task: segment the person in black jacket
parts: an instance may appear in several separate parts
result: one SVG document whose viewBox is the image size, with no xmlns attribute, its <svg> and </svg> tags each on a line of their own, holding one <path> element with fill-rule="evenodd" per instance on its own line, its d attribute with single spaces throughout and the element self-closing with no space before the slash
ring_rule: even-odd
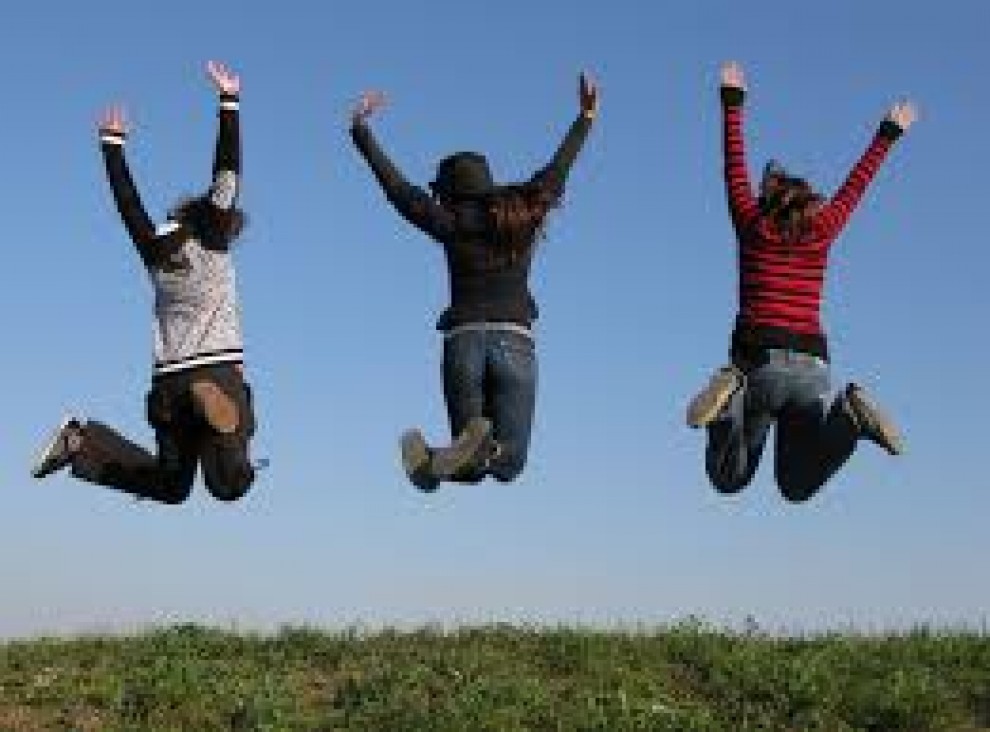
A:
<svg viewBox="0 0 990 732">
<path fill-rule="evenodd" d="M 219 125 L 211 186 L 203 194 L 180 201 L 157 228 L 143 206 L 123 154 L 128 128 L 122 108 L 110 107 L 100 121 L 99 134 L 107 174 L 117 207 L 154 287 L 155 347 L 152 386 L 147 399 L 147 416 L 156 434 L 156 454 L 133 443 L 102 422 L 67 417 L 42 449 L 31 472 L 40 479 L 69 466 L 78 479 L 167 504 L 179 504 L 189 496 L 197 466 L 201 466 L 208 489 L 218 499 L 232 502 L 245 494 L 255 478 L 247 447 L 256 427 L 251 394 L 243 373 L 243 346 L 231 248 L 243 227 L 244 215 L 236 205 L 240 186 L 239 77 L 221 63 L 210 62 L 206 68 L 218 95 Z"/>
<path fill-rule="evenodd" d="M 400 438 L 403 466 L 411 481 L 420 489 L 431 492 L 443 481 L 477 483 L 487 475 L 506 483 L 521 474 L 527 458 L 535 400 L 537 368 L 532 326 L 538 312 L 527 283 L 536 242 L 542 237 L 547 211 L 560 204 L 566 177 L 587 136 L 598 109 L 598 87 L 583 73 L 579 83 L 579 113 L 550 162 L 524 183 L 495 185 L 486 158 L 477 152 L 458 152 L 439 161 L 430 193 L 408 182 L 379 146 L 366 121 L 385 101 L 378 92 L 364 93 L 352 114 L 351 137 L 397 212 L 444 247 L 449 273 L 451 303 L 436 325 L 444 333 L 443 368 L 444 393 L 453 440 L 449 447 L 431 448 L 418 430 L 409 430 Z"/>
</svg>

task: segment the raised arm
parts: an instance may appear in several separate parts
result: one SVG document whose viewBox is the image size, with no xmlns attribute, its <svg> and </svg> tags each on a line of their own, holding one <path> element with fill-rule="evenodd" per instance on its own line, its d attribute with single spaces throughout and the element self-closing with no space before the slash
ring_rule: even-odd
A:
<svg viewBox="0 0 990 732">
<path fill-rule="evenodd" d="M 438 241 L 445 241 L 452 237 L 454 229 L 453 216 L 438 205 L 426 191 L 410 183 L 380 147 L 367 122 L 368 118 L 384 104 L 384 96 L 379 92 L 365 92 L 352 112 L 350 132 L 353 142 L 365 160 L 388 199 L 402 217 Z"/>
<path fill-rule="evenodd" d="M 240 187 L 241 165 L 241 147 L 239 117 L 240 78 L 222 63 L 211 61 L 207 65 L 207 72 L 218 94 L 219 102 L 219 115 L 218 132 L 213 169 L 213 175 L 209 199 L 215 208 L 226 211 L 234 207 Z"/>
<path fill-rule="evenodd" d="M 143 205 L 127 164 L 124 152 L 128 129 L 125 112 L 121 106 L 112 106 L 105 111 L 99 122 L 99 137 L 107 175 L 116 204 L 125 226 L 144 263 L 149 266 L 156 259 L 156 244 L 160 238 L 173 235 L 179 227 L 173 222 L 168 222 L 157 232 Z"/>
<path fill-rule="evenodd" d="M 548 165 L 541 169 L 533 176 L 532 181 L 552 186 L 556 198 L 562 195 L 568 174 L 587 137 L 598 110 L 599 95 L 597 85 L 583 72 L 579 79 L 579 114 L 570 126 L 563 140 Z"/>
<path fill-rule="evenodd" d="M 748 171 L 743 125 L 744 121 L 744 101 L 746 92 L 745 79 L 741 68 L 735 61 L 723 64 L 721 71 L 720 95 L 723 114 L 723 136 L 724 176 L 730 213 L 734 225 L 737 230 L 747 227 L 759 214 L 759 208 L 753 193 Z"/>
<path fill-rule="evenodd" d="M 909 101 L 896 103 L 881 123 L 868 147 L 830 201 L 820 210 L 815 221 L 833 236 L 839 233 L 860 201 L 866 189 L 875 176 L 894 143 L 915 120 L 917 115 L 915 108 Z"/>
<path fill-rule="evenodd" d="M 144 207 L 125 158 L 124 149 L 129 129 L 124 110 L 119 106 L 114 106 L 107 109 L 101 117 L 99 125 L 99 137 L 109 183 L 118 209 L 130 237 L 140 250 L 150 245 L 154 238 L 155 233 L 153 224 Z"/>
</svg>

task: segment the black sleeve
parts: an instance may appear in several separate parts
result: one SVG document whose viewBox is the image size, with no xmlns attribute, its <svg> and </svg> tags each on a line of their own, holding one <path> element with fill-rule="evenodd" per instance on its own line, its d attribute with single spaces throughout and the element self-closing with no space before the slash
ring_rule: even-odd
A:
<svg viewBox="0 0 990 732">
<path fill-rule="evenodd" d="M 119 212 L 126 228 L 142 259 L 146 264 L 150 261 L 156 234 L 154 226 L 143 205 L 129 170 L 124 153 L 124 141 L 122 137 L 103 134 L 101 138 L 101 146 L 109 182 Z"/>
<path fill-rule="evenodd" d="M 436 240 L 442 242 L 450 239 L 453 235 L 454 224 L 452 215 L 439 206 L 426 191 L 409 183 L 380 147 L 366 123 L 357 122 L 350 128 L 353 142 L 371 169 L 388 199 L 401 216 Z"/>
<path fill-rule="evenodd" d="M 241 162 L 241 149 L 239 115 L 239 100 L 237 96 L 222 94 L 219 99 L 218 127 L 211 184 L 205 198 L 205 203 L 200 210 L 205 217 L 204 226 L 199 232 L 200 240 L 206 248 L 225 250 L 229 248 L 233 239 L 229 234 L 233 220 L 237 216 L 236 208 L 240 190 Z"/>
<path fill-rule="evenodd" d="M 241 172 L 241 147 L 239 117 L 239 101 L 236 96 L 222 95 L 220 101 L 218 131 L 213 170 L 213 178 L 210 190 L 210 200 L 214 207 L 224 210 L 229 210 L 234 207 L 238 195 Z"/>
<path fill-rule="evenodd" d="M 562 195 L 567 176 L 589 133 L 592 123 L 592 119 L 580 113 L 570 126 L 562 142 L 548 165 L 537 172 L 532 178 L 532 182 L 550 186 L 556 197 Z"/>
</svg>

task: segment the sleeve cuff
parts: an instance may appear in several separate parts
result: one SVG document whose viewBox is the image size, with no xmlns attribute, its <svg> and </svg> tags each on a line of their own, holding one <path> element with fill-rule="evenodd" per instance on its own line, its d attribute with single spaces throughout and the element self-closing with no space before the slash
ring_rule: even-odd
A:
<svg viewBox="0 0 990 732">
<path fill-rule="evenodd" d="M 239 110 L 239 96 L 226 94 L 221 94 L 219 98 L 219 106 L 221 110 L 235 111 Z"/>
<path fill-rule="evenodd" d="M 180 227 L 180 223 L 174 219 L 169 218 L 164 222 L 156 227 L 155 234 L 158 237 L 166 237 L 176 232 Z"/>
<path fill-rule="evenodd" d="M 904 130 L 898 125 L 890 119 L 884 119 L 881 123 L 877 132 L 877 135 L 892 142 L 898 139 L 903 134 Z"/>
<path fill-rule="evenodd" d="M 126 140 L 126 134 L 101 130 L 99 133 L 99 139 L 102 145 L 106 145 L 123 146 Z"/>
<path fill-rule="evenodd" d="M 743 104 L 745 97 L 745 90 L 735 87 L 720 86 L 720 97 L 723 105 L 728 106 L 740 106 Z"/>
</svg>

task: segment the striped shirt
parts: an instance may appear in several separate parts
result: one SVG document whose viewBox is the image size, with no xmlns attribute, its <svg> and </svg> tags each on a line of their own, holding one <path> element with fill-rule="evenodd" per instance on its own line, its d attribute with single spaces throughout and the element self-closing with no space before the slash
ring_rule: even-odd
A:
<svg viewBox="0 0 990 732">
<path fill-rule="evenodd" d="M 762 216 L 749 179 L 743 130 L 743 91 L 723 87 L 724 172 L 731 218 L 738 240 L 739 284 L 739 309 L 733 341 L 734 350 L 779 347 L 806 352 L 827 359 L 827 344 L 820 318 L 823 288 L 829 249 L 845 225 L 902 129 L 889 120 L 883 122 L 867 148 L 835 195 L 813 216 L 806 231 L 796 240 L 785 240 L 775 223 Z"/>
</svg>

